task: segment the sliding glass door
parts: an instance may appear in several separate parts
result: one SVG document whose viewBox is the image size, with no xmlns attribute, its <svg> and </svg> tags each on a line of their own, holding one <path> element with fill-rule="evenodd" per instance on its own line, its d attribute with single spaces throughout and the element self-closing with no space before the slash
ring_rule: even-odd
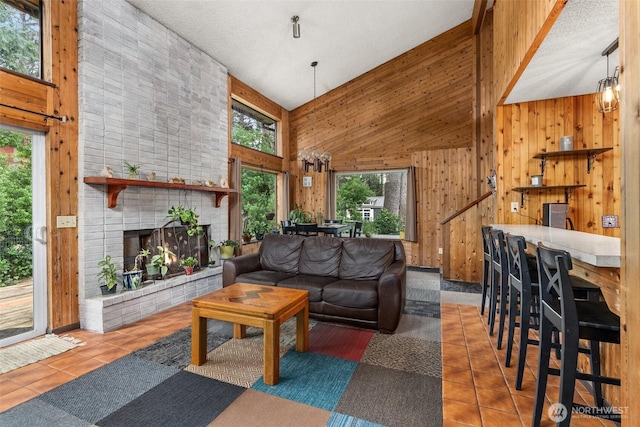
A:
<svg viewBox="0 0 640 427">
<path fill-rule="evenodd" d="M 47 305 L 46 274 L 46 206 L 45 179 L 45 139 L 43 134 L 10 127 L 0 124 L 0 347 L 4 346 L 43 334 L 46 330 L 46 309 Z"/>
</svg>

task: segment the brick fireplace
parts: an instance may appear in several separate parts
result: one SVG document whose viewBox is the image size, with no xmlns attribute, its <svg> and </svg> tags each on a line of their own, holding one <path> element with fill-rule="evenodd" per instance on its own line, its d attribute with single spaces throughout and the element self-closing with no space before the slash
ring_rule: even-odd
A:
<svg viewBox="0 0 640 427">
<path fill-rule="evenodd" d="M 110 166 L 116 178 L 127 178 L 125 162 L 140 165 L 140 180 L 152 174 L 160 183 L 179 176 L 189 184 L 228 177 L 227 71 L 224 66 L 123 0 L 97 2 L 80 0 L 79 5 L 79 116 L 79 216 L 78 227 L 79 253 L 78 292 L 81 328 L 106 332 L 221 287 L 221 268 L 204 268 L 188 277 L 180 273 L 174 264 L 171 277 L 149 283 L 140 289 L 101 297 L 97 277 L 99 261 L 110 255 L 120 271 L 132 264 L 132 254 L 146 230 L 159 230 L 167 223 L 167 211 L 173 206 L 182 205 L 197 210 L 201 224 L 208 224 L 206 237 L 195 245 L 201 258 L 206 260 L 206 239 L 219 241 L 228 238 L 228 197 L 224 197 L 217 208 L 215 194 L 190 190 L 130 186 L 119 194 L 117 206 L 108 207 L 104 186 L 83 184 L 84 177 L 99 177 L 104 166 Z"/>
</svg>

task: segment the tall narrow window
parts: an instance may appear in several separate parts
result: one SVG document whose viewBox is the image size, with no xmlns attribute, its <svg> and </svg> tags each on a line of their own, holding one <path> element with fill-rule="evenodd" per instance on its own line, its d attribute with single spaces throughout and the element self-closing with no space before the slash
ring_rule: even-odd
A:
<svg viewBox="0 0 640 427">
<path fill-rule="evenodd" d="M 278 155 L 277 150 L 277 138 L 276 140 L 277 121 L 245 105 L 236 100 L 232 100 L 232 143 L 253 149 L 267 154 Z"/>
<path fill-rule="evenodd" d="M 276 204 L 276 174 L 259 170 L 247 168 L 242 168 L 242 182 L 241 186 L 242 198 L 243 234 L 259 240 L 267 233 L 276 228 L 275 220 Z"/>
<path fill-rule="evenodd" d="M 42 59 L 41 2 L 37 0 L 0 0 L 0 66 L 16 72 L 38 78 L 42 78 Z"/>
</svg>

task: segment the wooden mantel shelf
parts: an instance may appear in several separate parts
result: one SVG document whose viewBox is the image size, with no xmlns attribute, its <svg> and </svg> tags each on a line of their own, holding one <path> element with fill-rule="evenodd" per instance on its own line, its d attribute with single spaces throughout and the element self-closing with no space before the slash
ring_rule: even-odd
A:
<svg viewBox="0 0 640 427">
<path fill-rule="evenodd" d="M 155 181 L 151 181 L 131 179 L 111 178 L 93 176 L 83 178 L 86 184 L 99 185 L 106 185 L 107 189 L 107 199 L 109 208 L 115 208 L 117 205 L 117 199 L 120 192 L 130 186 L 160 188 L 197 191 L 206 192 L 210 192 L 215 194 L 215 206 L 220 207 L 222 198 L 231 193 L 237 193 L 236 189 L 195 185 L 183 184 Z"/>
</svg>

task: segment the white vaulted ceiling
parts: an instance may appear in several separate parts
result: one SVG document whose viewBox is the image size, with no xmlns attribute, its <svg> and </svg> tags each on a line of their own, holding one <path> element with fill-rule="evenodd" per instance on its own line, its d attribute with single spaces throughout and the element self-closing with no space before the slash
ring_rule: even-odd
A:
<svg viewBox="0 0 640 427">
<path fill-rule="evenodd" d="M 303 1 L 127 0 L 132 4 L 200 48 L 228 68 L 228 72 L 290 111 L 313 98 L 313 70 L 310 63 L 317 60 L 317 92 L 318 96 L 374 68 L 471 18 L 474 0 L 431 0 L 409 1 L 398 0 L 332 1 Z M 302 37 L 293 39 L 291 18 L 298 14 Z"/>
<path fill-rule="evenodd" d="M 198 47 L 224 65 L 231 74 L 288 110 L 292 110 L 313 99 L 313 76 L 312 61 L 317 61 L 317 96 L 321 95 L 376 67 L 471 18 L 474 0 L 316 0 L 304 1 L 282 0 L 260 1 L 238 0 L 126 0 Z M 618 0 L 570 0 L 507 99 L 507 103 L 593 93 L 599 80 L 606 76 L 606 59 L 600 54 L 618 35 Z M 301 28 L 301 38 L 293 39 L 291 18 L 298 14 Z M 619 63 L 616 51 L 610 58 L 611 70 Z"/>
</svg>

